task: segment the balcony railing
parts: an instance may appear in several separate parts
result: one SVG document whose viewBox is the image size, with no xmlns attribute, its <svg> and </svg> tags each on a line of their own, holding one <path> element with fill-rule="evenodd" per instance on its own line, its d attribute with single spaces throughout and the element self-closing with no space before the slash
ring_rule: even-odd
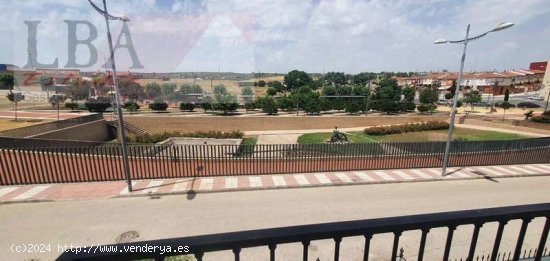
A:
<svg viewBox="0 0 550 261">
<path fill-rule="evenodd" d="M 435 228 L 448 228 L 443 255 L 443 260 L 449 260 L 449 254 L 453 245 L 453 233 L 459 226 L 470 225 L 474 226 L 473 232 L 466 260 L 474 260 L 480 230 L 485 223 L 498 222 L 498 227 L 492 247 L 492 253 L 487 260 L 497 260 L 504 229 L 508 222 L 515 220 L 521 220 L 521 227 L 517 237 L 513 254 L 510 260 L 519 260 L 521 255 L 524 241 L 529 223 L 535 218 L 545 218 L 544 225 L 533 260 L 541 260 L 548 236 L 550 220 L 550 203 L 538 204 L 437 213 L 330 223 L 255 230 L 198 236 L 137 242 L 80 249 L 79 253 L 70 250 L 62 254 L 57 260 L 134 260 L 151 258 L 163 261 L 165 257 L 192 254 L 201 261 L 205 253 L 229 250 L 233 252 L 234 260 L 240 260 L 241 249 L 265 246 L 266 255 L 269 250 L 270 261 L 276 260 L 277 246 L 290 243 L 301 243 L 303 247 L 302 256 L 304 261 L 308 261 L 308 247 L 312 241 L 330 239 L 334 240 L 334 260 L 340 260 L 340 243 L 344 237 L 364 236 L 363 260 L 369 260 L 370 241 L 373 235 L 389 233 L 394 234 L 391 260 L 397 260 L 400 236 L 406 231 L 421 230 L 421 237 L 419 243 L 417 260 L 423 260 L 428 233 Z M 161 246 L 172 249 L 182 249 L 180 253 L 161 253 L 157 251 L 126 251 L 122 249 L 150 249 L 155 246 Z M 104 250 L 116 250 L 108 254 Z M 187 250 L 182 246 L 188 246 Z"/>
</svg>

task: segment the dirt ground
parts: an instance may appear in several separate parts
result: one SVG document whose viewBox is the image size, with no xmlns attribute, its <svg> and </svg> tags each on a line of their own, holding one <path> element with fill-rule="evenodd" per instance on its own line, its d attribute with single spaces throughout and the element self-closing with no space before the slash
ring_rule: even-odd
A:
<svg viewBox="0 0 550 261">
<path fill-rule="evenodd" d="M 198 117 L 168 117 L 164 116 L 154 117 L 128 117 L 125 119 L 152 133 L 157 133 L 165 131 L 175 131 L 188 132 L 213 130 L 226 131 L 234 130 L 249 131 L 276 130 L 296 130 L 319 129 L 331 129 L 337 126 L 340 128 L 363 127 L 368 126 L 418 122 L 431 121 L 436 120 L 445 121 L 449 117 L 441 116 L 383 116 L 361 117 L 314 117 L 310 116 L 296 117 L 271 117 L 267 116 L 247 117 L 216 116 Z"/>
</svg>

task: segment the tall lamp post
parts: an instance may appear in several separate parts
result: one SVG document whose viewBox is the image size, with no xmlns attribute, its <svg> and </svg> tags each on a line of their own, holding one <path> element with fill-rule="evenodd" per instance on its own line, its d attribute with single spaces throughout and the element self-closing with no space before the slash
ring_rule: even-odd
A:
<svg viewBox="0 0 550 261">
<path fill-rule="evenodd" d="M 132 190 L 132 186 L 129 167 L 127 146 L 125 137 L 125 133 L 123 117 L 122 111 L 120 103 L 120 94 L 117 82 L 116 68 L 114 55 L 114 51 L 110 29 L 109 20 L 117 20 L 125 22 L 130 20 L 126 17 L 118 17 L 110 15 L 107 10 L 106 0 L 103 0 L 103 10 L 99 8 L 90 0 L 88 0 L 94 9 L 102 15 L 104 16 L 106 24 L 108 41 L 110 53 L 110 62 L 113 74 L 112 78 L 115 91 L 115 101 L 117 112 L 118 120 L 119 138 L 121 143 L 122 151 L 123 162 L 125 175 L 129 192 L 133 191 Z"/>
<path fill-rule="evenodd" d="M 448 137 L 446 143 L 442 169 L 442 176 L 446 176 L 446 170 L 448 166 L 449 157 L 452 135 L 456 113 L 460 86 L 462 80 L 464 64 L 466 56 L 467 45 L 469 41 L 476 40 L 492 32 L 500 31 L 511 27 L 515 24 L 506 22 L 498 25 L 493 29 L 474 37 L 469 37 L 470 28 L 470 24 L 467 24 L 466 35 L 464 40 L 451 41 L 443 39 L 434 40 L 434 44 L 442 44 L 446 43 L 463 44 L 463 52 L 462 54 L 460 68 L 455 90 L 455 94 L 453 100 L 453 104 L 450 117 L 450 122 L 448 132 Z"/>
</svg>

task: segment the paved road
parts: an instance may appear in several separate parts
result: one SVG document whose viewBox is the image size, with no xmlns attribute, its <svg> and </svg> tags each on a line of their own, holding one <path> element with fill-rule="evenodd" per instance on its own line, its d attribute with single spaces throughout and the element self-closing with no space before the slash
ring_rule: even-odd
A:
<svg viewBox="0 0 550 261">
<path fill-rule="evenodd" d="M 182 195 L 157 198 L 127 198 L 100 200 L 0 205 L 0 229 L 3 235 L 0 239 L 0 260 L 19 260 L 36 257 L 49 261 L 57 255 L 57 244 L 99 244 L 114 243 L 117 236 L 125 231 L 134 230 L 140 232 L 139 240 L 147 240 L 263 228 L 402 215 L 512 205 L 549 202 L 548 184 L 550 177 L 533 177 L 527 178 L 391 184 L 279 190 L 200 194 L 193 198 Z M 426 260 L 441 260 L 446 229 L 436 229 L 429 232 Z M 52 254 L 11 254 L 10 245 L 23 243 L 39 243 L 52 244 Z M 387 260 L 391 245 L 392 235 L 374 236 L 371 255 L 372 260 Z M 457 229 L 452 257 L 465 257 L 468 248 L 472 227 Z M 362 249 L 363 240 L 354 238 L 346 238 L 342 244 L 342 260 L 358 260 Z M 415 260 L 420 232 L 405 232 L 400 244 L 409 260 Z M 310 256 L 324 260 L 332 260 L 333 243 L 329 241 L 312 242 Z M 482 229 L 479 242 L 480 249 L 477 253 L 488 253 L 494 237 L 495 224 L 487 224 Z M 285 245 L 277 248 L 279 260 L 298 260 L 301 247 L 297 245 Z M 243 250 L 243 260 L 267 260 L 267 249 Z M 534 220 L 530 225 L 530 231 L 537 235 L 527 237 L 526 247 L 535 248 L 535 242 L 540 235 L 541 220 Z M 511 223 L 505 231 L 505 237 L 517 235 L 518 223 Z M 212 255 L 208 260 L 226 260 L 228 252 Z M 506 238 L 501 247 L 508 250 L 513 248 L 513 240 Z"/>
</svg>

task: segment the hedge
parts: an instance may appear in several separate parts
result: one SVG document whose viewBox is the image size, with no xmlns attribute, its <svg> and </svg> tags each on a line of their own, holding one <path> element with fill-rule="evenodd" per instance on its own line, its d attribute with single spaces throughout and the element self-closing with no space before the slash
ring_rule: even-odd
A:
<svg viewBox="0 0 550 261">
<path fill-rule="evenodd" d="M 201 131 L 189 133 L 183 133 L 175 131 L 173 132 L 169 132 L 165 131 L 165 132 L 153 134 L 146 134 L 136 135 L 134 139 L 129 139 L 130 142 L 143 143 L 155 143 L 166 140 L 166 139 L 174 137 L 180 137 L 203 138 L 213 138 L 220 139 L 239 138 L 239 139 L 244 137 L 244 133 L 241 131 L 231 131 L 227 132 L 217 131 Z"/>
<path fill-rule="evenodd" d="M 193 103 L 180 103 L 179 109 L 182 111 L 187 111 L 192 112 L 194 110 L 195 106 L 195 104 Z"/>
<path fill-rule="evenodd" d="M 70 110 L 75 111 L 77 109 L 78 109 L 79 106 L 77 102 L 68 102 L 63 105 L 67 108 L 72 109 Z"/>
<path fill-rule="evenodd" d="M 166 111 L 168 107 L 168 104 L 165 102 L 152 102 L 154 103 L 150 103 L 149 106 L 150 109 L 156 111 Z"/>
<path fill-rule="evenodd" d="M 85 104 L 86 109 L 91 112 L 105 112 L 107 108 L 108 108 L 112 105 L 111 104 L 109 101 L 102 99 L 96 99 L 98 100 L 90 99 L 92 100 L 88 100 Z"/>
<path fill-rule="evenodd" d="M 401 125 L 387 126 L 374 127 L 365 129 L 364 132 L 369 135 L 382 135 L 397 134 L 411 132 L 418 132 L 422 131 L 435 130 L 448 129 L 450 125 L 446 122 L 440 121 L 431 121 L 423 123 L 413 123 Z"/>
</svg>

